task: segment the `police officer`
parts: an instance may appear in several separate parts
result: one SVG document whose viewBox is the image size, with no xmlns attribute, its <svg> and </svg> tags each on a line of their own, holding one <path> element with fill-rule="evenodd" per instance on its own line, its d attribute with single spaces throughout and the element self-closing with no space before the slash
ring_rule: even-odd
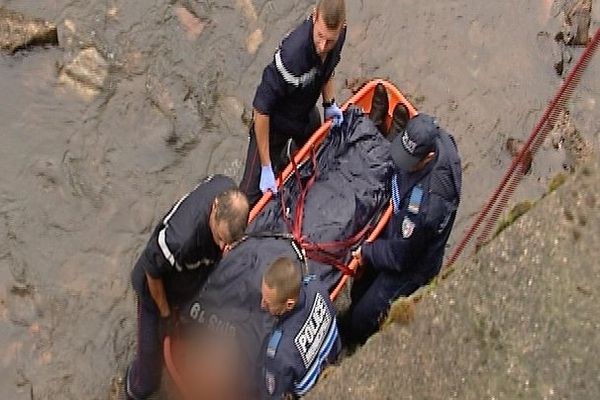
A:
<svg viewBox="0 0 600 400">
<path fill-rule="evenodd" d="M 162 340 L 173 319 L 173 306 L 181 304 L 195 294 L 211 269 L 212 265 L 218 262 L 225 248 L 243 236 L 247 223 L 249 207 L 245 195 L 237 189 L 231 178 L 219 175 L 206 178 L 193 190 L 181 198 L 160 221 L 132 272 L 132 284 L 137 295 L 138 305 L 138 349 L 136 357 L 127 370 L 125 381 L 127 398 L 139 400 L 147 398 L 159 387 L 162 368 Z"/>
<path fill-rule="evenodd" d="M 354 256 L 365 266 L 364 275 L 355 281 L 352 291 L 352 303 L 348 316 L 344 321 L 342 335 L 349 344 L 363 343 L 367 337 L 376 331 L 382 319 L 388 312 L 391 302 L 401 296 L 407 296 L 436 276 L 442 265 L 444 250 L 454 222 L 461 192 L 461 166 L 456 144 L 452 136 L 440 128 L 431 116 L 420 114 L 408 121 L 406 129 L 397 135 L 391 145 L 391 154 L 397 171 L 391 181 L 392 191 L 393 215 L 382 237 L 371 243 L 364 244 L 354 252 Z"/>
<path fill-rule="evenodd" d="M 312 275 L 303 280 L 300 266 L 287 257 L 280 257 L 270 265 L 264 274 L 261 288 L 262 296 L 261 307 L 279 319 L 272 333 L 268 336 L 264 352 L 263 377 L 260 385 L 261 399 L 278 399 L 303 396 L 312 388 L 324 366 L 336 360 L 341 348 L 334 309 L 327 292 Z"/>
<path fill-rule="evenodd" d="M 282 153 L 289 139 L 293 139 L 297 146 L 302 146 L 321 123 L 315 104 L 322 94 L 325 119 L 333 119 L 334 125 L 339 126 L 343 119 L 342 112 L 335 102 L 333 77 L 335 69 L 340 59 L 346 33 L 344 0 L 319 0 L 315 12 L 299 26 L 285 37 L 277 50 L 271 63 L 264 69 L 261 82 L 257 89 L 253 103 L 254 120 L 249 136 L 249 144 L 244 175 L 240 187 L 247 195 L 251 205 L 260 199 L 261 194 L 269 190 L 276 192 L 275 173 L 282 167 L 283 161 Z"/>
</svg>

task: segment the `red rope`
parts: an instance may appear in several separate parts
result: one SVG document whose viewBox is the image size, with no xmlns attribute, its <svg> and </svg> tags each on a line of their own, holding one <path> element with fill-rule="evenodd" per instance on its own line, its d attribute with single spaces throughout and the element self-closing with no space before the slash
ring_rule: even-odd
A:
<svg viewBox="0 0 600 400">
<path fill-rule="evenodd" d="M 452 265 L 462 253 L 491 211 L 491 215 L 484 226 L 483 231 L 476 241 L 478 245 L 485 243 L 488 239 L 491 232 L 504 208 L 520 182 L 523 170 L 523 162 L 528 152 L 533 157 L 556 122 L 558 107 L 562 108 L 573 92 L 580 80 L 582 74 L 592 58 L 600 40 L 600 27 L 580 57 L 577 63 L 557 92 L 547 107 L 543 115 L 531 133 L 528 139 L 512 162 L 501 181 L 492 194 L 474 222 L 467 231 L 444 266 L 446 268 Z M 496 203 L 500 197 L 500 202 Z"/>
<path fill-rule="evenodd" d="M 344 240 L 319 243 L 313 242 L 306 237 L 302 232 L 306 196 L 316 180 L 318 175 L 318 171 L 315 151 L 312 147 L 311 154 L 311 160 L 313 167 L 313 172 L 306 185 L 302 185 L 301 177 L 296 163 L 292 160 L 295 175 L 300 189 L 300 193 L 296 205 L 294 221 L 291 221 L 287 214 L 283 193 L 282 192 L 280 197 L 283 216 L 289 231 L 297 242 L 305 251 L 307 257 L 315 261 L 334 266 L 340 270 L 345 275 L 354 275 L 354 271 L 340 261 L 345 251 L 357 244 L 363 239 L 370 229 L 370 225 L 368 225 L 350 237 Z"/>
</svg>

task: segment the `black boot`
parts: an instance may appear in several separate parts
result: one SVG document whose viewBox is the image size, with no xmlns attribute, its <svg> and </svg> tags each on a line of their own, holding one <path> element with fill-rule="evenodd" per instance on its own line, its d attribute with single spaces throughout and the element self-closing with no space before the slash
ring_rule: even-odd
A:
<svg viewBox="0 0 600 400">
<path fill-rule="evenodd" d="M 409 119 L 409 112 L 406 106 L 402 103 L 398 102 L 393 111 L 391 124 L 389 132 L 387 136 L 386 136 L 389 141 L 393 141 L 397 135 L 405 130 L 407 123 Z"/>
<path fill-rule="evenodd" d="M 375 88 L 372 100 L 371 108 L 369 116 L 381 133 L 384 135 L 386 134 L 385 124 L 386 118 L 388 111 L 389 105 L 387 91 L 382 83 L 378 83 Z"/>
</svg>

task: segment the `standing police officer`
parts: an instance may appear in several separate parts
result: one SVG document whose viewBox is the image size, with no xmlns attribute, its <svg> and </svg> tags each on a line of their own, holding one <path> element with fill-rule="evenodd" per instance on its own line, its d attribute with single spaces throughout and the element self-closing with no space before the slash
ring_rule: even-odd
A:
<svg viewBox="0 0 600 400">
<path fill-rule="evenodd" d="M 281 155 L 289 138 L 293 139 L 297 146 L 303 145 L 320 124 L 320 117 L 315 106 L 317 100 L 322 94 L 325 119 L 332 118 L 335 126 L 341 125 L 344 116 L 334 100 L 334 71 L 340 59 L 346 33 L 344 0 L 319 0 L 315 12 L 299 26 L 285 37 L 276 52 L 273 61 L 264 69 L 261 83 L 257 89 L 253 103 L 254 111 L 254 119 L 249 138 L 249 144 L 244 175 L 240 187 L 247 195 L 251 205 L 257 202 L 261 195 L 268 190 L 276 192 L 275 174 L 282 166 L 283 160 Z"/>
<path fill-rule="evenodd" d="M 377 330 L 382 319 L 387 313 L 392 302 L 400 296 L 407 296 L 436 276 L 441 269 L 445 247 L 455 219 L 461 192 L 461 166 L 456 144 L 452 136 L 440 128 L 431 116 L 420 114 L 408 121 L 405 131 L 398 133 L 391 145 L 391 154 L 397 171 L 392 180 L 393 215 L 382 237 L 357 249 L 353 254 L 366 268 L 363 276 L 355 282 L 352 291 L 352 304 L 342 334 L 349 343 L 362 343 Z"/>
<path fill-rule="evenodd" d="M 302 279 L 301 267 L 289 258 L 281 257 L 271 264 L 264 274 L 261 288 L 262 296 L 261 307 L 279 319 L 276 326 L 268 338 L 264 352 L 263 373 L 261 388 L 261 399 L 279 399 L 303 396 L 314 386 L 323 367 L 336 360 L 341 348 L 334 309 L 327 292 L 313 276 Z"/>
<path fill-rule="evenodd" d="M 163 218 L 154 231 L 144 251 L 137 262 L 132 272 L 132 284 L 137 295 L 138 305 L 138 351 L 135 359 L 129 366 L 125 379 L 127 398 L 139 400 L 147 398 L 159 387 L 162 368 L 162 341 L 173 318 L 172 306 L 181 304 L 195 294 L 210 271 L 212 265 L 218 262 L 225 248 L 242 237 L 247 225 L 249 206 L 245 195 L 236 188 L 234 183 L 230 178 L 220 175 L 207 177 L 192 191 L 181 198 Z"/>
</svg>

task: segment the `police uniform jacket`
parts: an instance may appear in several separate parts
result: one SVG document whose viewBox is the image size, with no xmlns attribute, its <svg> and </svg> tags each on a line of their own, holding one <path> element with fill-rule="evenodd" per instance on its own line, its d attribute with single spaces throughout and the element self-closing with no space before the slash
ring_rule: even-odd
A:
<svg viewBox="0 0 600 400">
<path fill-rule="evenodd" d="M 208 176 L 191 191 L 174 204 L 167 214 L 161 219 L 134 268 L 132 274 L 132 284 L 138 294 L 142 293 L 146 280 L 145 273 L 155 278 L 163 278 L 168 298 L 180 292 L 188 292 L 190 287 L 197 286 L 198 279 L 206 276 L 211 266 L 219 261 L 222 252 L 215 242 L 209 226 L 209 217 L 214 199 L 223 192 L 229 189 L 235 188 L 235 183 L 230 178 L 220 175 Z"/>
<path fill-rule="evenodd" d="M 286 394 L 290 394 L 294 397 L 302 396 L 313 387 L 323 367 L 328 363 L 334 361 L 341 349 L 334 309 L 326 289 L 312 276 L 302 286 L 299 299 L 294 309 L 282 317 L 271 334 L 267 339 L 264 355 L 264 384 L 261 399 L 282 399 Z"/>
<path fill-rule="evenodd" d="M 295 137 L 302 134 L 307 123 L 310 111 L 314 108 L 324 85 L 331 77 L 341 57 L 341 51 L 345 40 L 346 30 L 344 25 L 334 48 L 329 53 L 323 63 L 315 48 L 313 38 L 313 21 L 311 15 L 299 26 L 285 37 L 276 51 L 272 62 L 264 69 L 261 81 L 256 92 L 253 105 L 260 113 L 270 116 L 271 131 Z"/>
<path fill-rule="evenodd" d="M 436 159 L 422 171 L 412 173 L 397 171 L 392 180 L 392 202 L 394 206 L 394 213 L 382 238 L 362 246 L 362 256 L 364 261 L 376 270 L 402 274 L 419 285 L 425 284 L 439 272 L 443 261 L 444 250 L 454 222 L 460 197 L 461 185 L 461 167 L 456 145 L 452 136 L 440 129 L 436 142 Z"/>
</svg>

